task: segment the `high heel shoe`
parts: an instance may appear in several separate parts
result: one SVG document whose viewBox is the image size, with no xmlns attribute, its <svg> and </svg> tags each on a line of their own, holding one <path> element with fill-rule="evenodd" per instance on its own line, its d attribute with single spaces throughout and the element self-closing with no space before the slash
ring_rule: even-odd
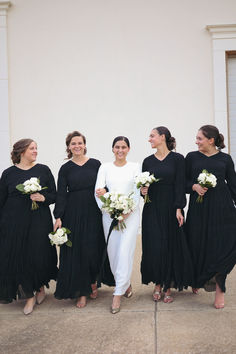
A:
<svg viewBox="0 0 236 354">
<path fill-rule="evenodd" d="M 33 312 L 34 307 L 36 302 L 36 298 L 34 295 L 33 300 L 34 301 L 30 304 L 27 304 L 27 302 L 23 310 L 23 313 L 26 315 L 28 315 Z"/>
<path fill-rule="evenodd" d="M 132 286 L 130 285 L 126 291 L 124 295 L 124 297 L 129 298 L 133 295 Z"/>
<path fill-rule="evenodd" d="M 110 310 L 112 314 L 116 314 L 116 313 L 120 312 L 121 302 L 120 302 L 119 306 L 114 308 L 111 306 Z M 114 297 L 113 295 L 113 299 L 114 301 Z M 113 306 L 113 303 L 112 304 Z"/>
</svg>

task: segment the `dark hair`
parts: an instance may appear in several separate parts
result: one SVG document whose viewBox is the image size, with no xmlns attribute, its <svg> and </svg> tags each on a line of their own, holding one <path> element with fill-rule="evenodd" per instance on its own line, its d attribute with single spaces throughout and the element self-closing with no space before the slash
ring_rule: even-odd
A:
<svg viewBox="0 0 236 354">
<path fill-rule="evenodd" d="M 214 139 L 215 147 L 216 145 L 219 149 L 223 149 L 225 147 L 224 140 L 224 136 L 220 133 L 219 132 L 218 128 L 212 125 L 204 125 L 198 130 L 202 131 L 203 135 L 207 138 L 209 139 L 214 138 Z"/>
<path fill-rule="evenodd" d="M 170 150 L 170 151 L 176 148 L 176 141 L 174 137 L 172 137 L 170 131 L 168 130 L 169 129 L 163 126 L 161 126 L 153 129 L 156 129 L 160 136 L 161 135 L 165 135 L 166 143 L 168 150 Z"/>
<path fill-rule="evenodd" d="M 27 138 L 26 139 L 22 139 L 18 141 L 13 145 L 13 149 L 11 153 L 11 159 L 14 165 L 15 164 L 20 163 L 21 159 L 21 154 L 24 153 L 31 143 L 35 141 L 34 140 Z"/>
<path fill-rule="evenodd" d="M 84 143 L 86 146 L 86 140 L 85 136 L 81 134 L 81 133 L 77 131 L 73 131 L 73 132 L 68 134 L 66 138 L 66 144 L 67 148 L 66 150 L 68 159 L 72 158 L 72 154 L 70 150 L 69 151 L 69 146 L 73 137 L 82 137 Z M 84 154 L 88 153 L 87 152 L 87 149 L 85 147 Z"/>
<path fill-rule="evenodd" d="M 113 141 L 112 146 L 112 149 L 115 145 L 117 141 L 125 141 L 125 142 L 130 149 L 130 143 L 128 138 L 124 136 L 120 136 L 116 137 Z"/>
</svg>

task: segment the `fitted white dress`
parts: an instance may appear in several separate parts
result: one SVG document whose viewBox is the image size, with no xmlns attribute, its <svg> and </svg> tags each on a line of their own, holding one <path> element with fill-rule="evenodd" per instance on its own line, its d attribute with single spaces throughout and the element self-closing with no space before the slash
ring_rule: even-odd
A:
<svg viewBox="0 0 236 354">
<path fill-rule="evenodd" d="M 116 284 L 113 295 L 123 295 L 129 286 L 132 270 L 135 247 L 139 224 L 139 201 L 140 195 L 139 191 L 136 187 L 134 177 L 140 173 L 141 169 L 138 163 L 127 162 L 124 166 L 120 167 L 116 166 L 113 162 L 102 164 L 99 169 L 95 189 L 107 187 L 110 192 L 115 191 L 127 195 L 134 191 L 133 196 L 136 205 L 135 209 L 128 217 L 125 221 L 126 228 L 122 231 L 113 230 L 110 236 L 107 249 L 110 265 Z M 112 220 L 109 214 L 103 211 L 103 223 L 105 238 L 107 239 L 109 230 Z M 102 208 L 102 203 L 100 199 L 96 198 L 99 207 Z"/>
</svg>

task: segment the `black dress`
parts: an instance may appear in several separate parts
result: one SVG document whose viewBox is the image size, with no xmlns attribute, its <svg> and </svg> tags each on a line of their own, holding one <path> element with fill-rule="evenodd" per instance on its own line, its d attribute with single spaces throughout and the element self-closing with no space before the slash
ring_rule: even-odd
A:
<svg viewBox="0 0 236 354">
<path fill-rule="evenodd" d="M 236 262 L 236 211 L 234 203 L 236 200 L 236 175 L 232 158 L 228 154 L 220 152 L 209 157 L 198 151 L 189 153 L 186 157 L 187 193 L 190 193 L 190 200 L 186 223 L 186 229 L 190 249 L 194 265 L 195 281 L 194 287 L 199 288 L 204 287 L 209 291 L 215 290 L 215 279 L 222 290 L 225 291 L 225 280 L 227 275 L 233 268 Z M 215 188 L 210 188 L 204 195 L 202 204 L 196 202 L 198 194 L 192 191 L 192 185 L 198 183 L 197 178 L 204 168 L 217 177 L 217 184 Z"/>
<path fill-rule="evenodd" d="M 84 165 L 80 166 L 70 160 L 62 166 L 59 172 L 58 183 L 58 190 L 54 216 L 62 219 L 62 225 L 71 231 L 69 237 L 73 243 L 71 248 L 65 245 L 60 246 L 60 264 L 55 297 L 59 299 L 76 298 L 80 296 L 85 296 L 92 293 L 91 284 L 95 283 L 101 266 L 101 260 L 105 242 L 102 224 L 102 217 L 101 212 L 97 205 L 94 195 L 94 190 L 97 174 L 100 164 L 98 160 L 90 158 Z"/>
<path fill-rule="evenodd" d="M 10 167 L 3 172 L 0 182 L 0 300 L 10 302 L 16 298 L 17 293 L 24 297 L 29 298 L 44 285 L 48 286 L 49 281 L 52 279 L 56 280 L 57 272 L 57 256 L 55 247 L 51 246 L 48 235 L 53 229 L 52 219 L 49 205 L 55 202 L 56 193 L 55 182 L 50 170 L 47 166 L 41 164 L 37 164 L 28 170 L 23 170 L 15 166 Z M 37 202 L 40 207 L 36 210 L 31 210 L 32 201 L 29 195 L 23 195 L 16 189 L 16 185 L 23 183 L 32 177 L 36 177 L 40 179 L 40 183 L 42 187 L 46 186 L 48 188 L 39 192 L 45 196 L 45 202 Z"/>
<path fill-rule="evenodd" d="M 170 152 L 164 160 L 160 161 L 153 155 L 146 158 L 143 163 L 142 171 L 148 171 L 157 178 L 162 178 L 159 182 L 150 185 L 148 192 L 151 202 L 144 205 L 142 223 L 142 245 L 143 249 L 141 267 L 142 281 L 145 285 L 151 282 L 162 285 L 164 291 L 172 287 L 181 290 L 191 284 L 193 275 L 190 254 L 188 249 L 183 227 L 179 227 L 176 215 L 176 209 L 182 209 L 186 205 L 185 190 L 185 168 L 183 156 L 177 153 Z"/>
</svg>

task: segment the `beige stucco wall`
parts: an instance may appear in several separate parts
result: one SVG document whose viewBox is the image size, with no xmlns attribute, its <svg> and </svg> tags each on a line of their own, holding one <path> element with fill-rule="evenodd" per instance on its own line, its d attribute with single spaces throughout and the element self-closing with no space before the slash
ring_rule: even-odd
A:
<svg viewBox="0 0 236 354">
<path fill-rule="evenodd" d="M 166 125 L 177 139 L 177 150 L 184 154 L 191 150 L 195 149 L 194 140 L 197 128 L 206 123 L 214 123 L 212 48 L 212 39 L 210 34 L 205 28 L 208 24 L 235 23 L 236 0 L 164 0 L 39 0 L 13 0 L 8 14 L 9 111 L 11 144 L 22 137 L 32 137 L 38 142 L 40 162 L 48 164 L 56 175 L 64 157 L 64 140 L 67 133 L 77 128 L 86 135 L 89 155 L 104 161 L 111 160 L 112 155 L 110 147 L 112 139 L 119 134 L 129 136 L 131 144 L 130 160 L 140 161 L 151 152 L 147 139 L 151 128 L 160 125 Z"/>
</svg>

